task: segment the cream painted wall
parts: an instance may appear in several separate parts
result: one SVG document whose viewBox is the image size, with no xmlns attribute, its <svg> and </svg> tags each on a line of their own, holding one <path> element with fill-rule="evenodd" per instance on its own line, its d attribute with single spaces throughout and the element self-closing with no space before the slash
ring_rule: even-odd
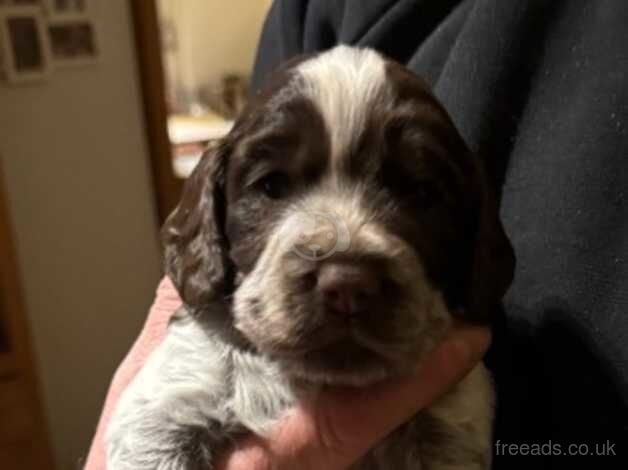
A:
<svg viewBox="0 0 628 470">
<path fill-rule="evenodd" d="M 111 375 L 138 331 L 150 304 L 160 273 L 159 249 L 156 234 L 157 228 L 143 123 L 129 2 L 122 0 L 108 0 L 98 11 L 102 56 L 98 65 L 56 70 L 48 82 L 36 86 L 8 87 L 0 82 L 0 154 L 5 173 L 32 335 L 43 387 L 44 400 L 59 470 L 76 470 L 78 459 L 86 453 Z"/>
<path fill-rule="evenodd" d="M 165 60 L 173 67 L 181 85 L 193 90 L 205 85 L 216 83 L 222 74 L 234 72 L 247 74 L 251 71 L 262 24 L 272 0 L 187 0 L 183 2 L 176 0 L 158 0 L 161 16 L 172 19 L 176 27 L 178 41 L 179 57 L 176 62 Z"/>
</svg>

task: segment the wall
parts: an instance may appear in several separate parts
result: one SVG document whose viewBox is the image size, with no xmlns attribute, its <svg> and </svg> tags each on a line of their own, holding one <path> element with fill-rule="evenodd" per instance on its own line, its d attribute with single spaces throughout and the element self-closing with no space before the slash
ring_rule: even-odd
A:
<svg viewBox="0 0 628 470">
<path fill-rule="evenodd" d="M 180 86 L 193 90 L 217 82 L 224 73 L 239 73 L 248 75 L 251 70 L 263 21 L 272 0 L 186 0 L 184 4 L 178 0 L 158 0 L 159 10 L 163 19 L 170 20 L 175 25 L 177 49 L 176 58 L 166 58 L 165 63 L 170 66 L 169 75 L 175 76 Z"/>
<path fill-rule="evenodd" d="M 8 87 L 0 83 L 0 155 L 4 169 L 32 335 L 43 388 L 43 396 L 59 470 L 76 470 L 78 459 L 86 453 L 112 372 L 130 345 L 144 318 L 160 273 L 159 251 L 156 235 L 157 228 L 143 123 L 129 2 L 122 0 L 110 0 L 98 10 L 102 56 L 98 65 L 56 70 L 48 82 L 35 86 Z"/>
</svg>

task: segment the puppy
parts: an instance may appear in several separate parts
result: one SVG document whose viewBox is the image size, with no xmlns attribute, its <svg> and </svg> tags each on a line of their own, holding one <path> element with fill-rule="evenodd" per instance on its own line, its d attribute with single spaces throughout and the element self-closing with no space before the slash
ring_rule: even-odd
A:
<svg viewBox="0 0 628 470">
<path fill-rule="evenodd" d="M 476 322 L 487 321 L 513 278 L 514 256 L 499 219 L 497 208 L 479 159 L 469 151 L 447 114 L 423 82 L 408 70 L 373 51 L 340 46 L 314 57 L 295 59 L 278 70 L 263 91 L 254 96 L 228 136 L 208 150 L 185 186 L 181 202 L 163 227 L 166 270 L 185 303 L 171 323 L 166 337 L 122 396 L 110 424 L 107 437 L 108 470 L 211 469 L 214 456 L 242 432 L 265 433 L 276 418 L 298 400 L 313 399 L 321 384 L 361 386 L 412 372 L 424 355 L 445 335 L 454 317 Z M 455 389 L 386 438 L 354 466 L 358 469 L 486 469 L 491 463 L 492 386 L 485 368 L 478 365 Z"/>
</svg>

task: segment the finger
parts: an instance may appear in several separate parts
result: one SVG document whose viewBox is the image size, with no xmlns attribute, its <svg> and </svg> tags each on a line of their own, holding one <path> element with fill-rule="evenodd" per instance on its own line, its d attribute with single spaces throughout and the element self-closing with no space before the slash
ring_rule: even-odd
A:
<svg viewBox="0 0 628 470">
<path fill-rule="evenodd" d="M 356 447 L 358 451 L 367 449 L 420 410 L 427 406 L 461 380 L 479 361 L 487 349 L 490 342 L 490 332 L 487 328 L 474 326 L 459 327 L 426 357 L 415 375 L 396 381 L 391 381 L 361 390 L 333 390 L 324 395 L 317 412 L 327 415 L 319 419 L 329 427 L 328 433 L 336 447 L 347 448 Z"/>
</svg>

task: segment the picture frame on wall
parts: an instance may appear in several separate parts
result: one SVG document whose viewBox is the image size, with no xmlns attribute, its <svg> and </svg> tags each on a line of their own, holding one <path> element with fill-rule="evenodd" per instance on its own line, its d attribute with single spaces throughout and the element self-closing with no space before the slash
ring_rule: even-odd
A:
<svg viewBox="0 0 628 470">
<path fill-rule="evenodd" d="M 47 15 L 50 19 L 63 19 L 67 20 L 72 19 L 83 19 L 87 17 L 89 13 L 89 0 L 41 0 L 42 4 Z"/>
<path fill-rule="evenodd" d="M 99 59 L 99 46 L 98 37 L 95 25 L 88 16 L 83 18 L 71 18 L 50 20 L 47 25 L 51 54 L 52 59 L 54 66 L 72 66 L 93 64 Z"/>
<path fill-rule="evenodd" d="M 23 83 L 43 81 L 49 77 L 51 70 L 51 56 L 47 30 L 41 10 L 38 6 L 13 6 L 6 8 L 0 8 L 0 58 L 2 65 L 2 74 L 9 83 Z"/>
</svg>

